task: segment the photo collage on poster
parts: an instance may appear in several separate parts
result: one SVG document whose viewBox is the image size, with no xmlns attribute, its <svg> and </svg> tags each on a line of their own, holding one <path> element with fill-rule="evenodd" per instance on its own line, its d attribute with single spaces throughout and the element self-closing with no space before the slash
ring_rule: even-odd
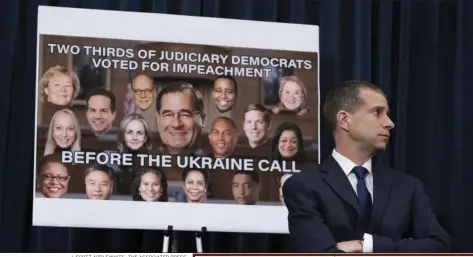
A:
<svg viewBox="0 0 473 257">
<path fill-rule="evenodd" d="M 88 198 L 106 200 L 169 201 L 200 203 L 220 203 L 254 205 L 261 201 L 276 204 L 282 197 L 280 187 L 289 173 L 300 171 L 306 164 L 317 163 L 316 134 L 317 120 L 310 111 L 317 108 L 315 72 L 316 55 L 309 56 L 303 53 L 265 50 L 233 49 L 206 46 L 162 43 L 146 43 L 138 46 L 136 42 L 105 39 L 92 39 L 55 36 L 42 36 L 43 47 L 42 74 L 39 81 L 39 101 L 42 106 L 38 129 L 38 161 L 37 191 L 44 197 Z M 101 59 L 93 57 L 115 55 L 130 58 L 138 48 L 153 52 L 161 63 L 144 62 L 140 65 L 148 67 L 144 72 L 134 72 L 129 70 L 95 67 Z M 234 63 L 265 62 L 270 65 L 245 70 L 247 76 L 217 75 L 220 69 L 206 70 L 181 63 L 196 61 L 222 65 L 231 54 Z M 74 52 L 73 45 L 82 48 L 78 54 L 62 54 L 57 52 Z M 117 65 L 133 66 L 136 62 L 123 62 Z M 129 164 L 123 163 L 125 156 L 111 153 L 127 154 Z M 241 71 L 228 67 L 227 73 Z M 189 69 L 195 69 L 197 74 L 189 74 Z M 124 49 L 121 45 L 130 45 L 135 47 Z M 170 72 L 169 65 L 179 72 Z M 284 67 L 270 66 L 272 62 Z M 246 55 L 236 55 L 239 51 Z"/>
<path fill-rule="evenodd" d="M 210 18 L 155 14 L 143 15 L 139 13 L 50 7 L 40 7 L 38 14 L 37 94 L 35 151 L 33 225 L 48 226 L 161 229 L 173 224 L 175 230 L 194 230 L 205 226 L 211 231 L 247 231 L 284 232 L 286 228 L 287 211 L 281 189 L 285 181 L 294 174 L 319 163 L 319 78 L 318 27 L 222 19 L 217 22 Z M 140 24 L 152 24 L 161 27 L 171 23 L 174 28 L 152 33 L 138 29 Z M 282 29 L 288 33 L 286 38 L 276 41 L 269 37 Z M 198 222 L 184 218 L 186 213 L 202 216 Z M 133 212 L 139 212 L 139 219 L 127 219 Z M 94 219 L 83 218 L 80 213 L 90 213 Z"/>
</svg>

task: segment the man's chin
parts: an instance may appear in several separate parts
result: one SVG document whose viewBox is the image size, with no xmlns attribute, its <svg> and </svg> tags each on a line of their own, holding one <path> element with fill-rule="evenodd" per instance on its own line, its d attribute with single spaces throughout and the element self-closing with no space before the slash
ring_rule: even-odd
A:
<svg viewBox="0 0 473 257">
<path fill-rule="evenodd" d="M 221 158 L 228 156 L 227 152 L 222 152 L 216 151 L 214 150 L 215 155 Z"/>
<path fill-rule="evenodd" d="M 150 105 L 145 105 L 147 106 L 141 105 L 138 106 L 140 110 L 145 111 L 150 108 Z"/>
<path fill-rule="evenodd" d="M 166 146 L 168 150 L 171 154 L 180 154 L 186 152 L 189 148 L 189 146 L 187 145 L 166 145 Z"/>
<path fill-rule="evenodd" d="M 380 144 L 375 146 L 375 151 L 385 151 L 387 148 L 387 144 Z"/>
<path fill-rule="evenodd" d="M 231 107 L 229 107 L 223 108 L 217 106 L 217 109 L 220 113 L 224 113 L 229 111 L 233 108 Z"/>
<path fill-rule="evenodd" d="M 96 136 L 100 136 L 105 134 L 109 131 L 110 127 L 106 128 L 96 128 L 98 129 L 93 128 L 93 132 Z"/>
</svg>

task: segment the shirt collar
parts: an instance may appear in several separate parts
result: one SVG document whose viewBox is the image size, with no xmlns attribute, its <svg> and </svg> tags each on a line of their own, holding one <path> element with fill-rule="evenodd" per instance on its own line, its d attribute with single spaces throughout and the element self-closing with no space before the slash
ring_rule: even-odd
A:
<svg viewBox="0 0 473 257">
<path fill-rule="evenodd" d="M 354 167 L 356 166 L 358 166 L 349 159 L 339 153 L 334 149 L 332 153 L 332 157 L 335 159 L 342 169 L 347 176 L 348 176 Z M 365 168 L 366 168 L 371 175 L 372 171 L 372 160 L 370 159 L 361 166 Z"/>
</svg>

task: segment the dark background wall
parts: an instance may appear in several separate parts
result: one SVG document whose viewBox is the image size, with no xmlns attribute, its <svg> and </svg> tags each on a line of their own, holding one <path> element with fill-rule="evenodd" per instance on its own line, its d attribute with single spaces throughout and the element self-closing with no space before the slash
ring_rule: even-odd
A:
<svg viewBox="0 0 473 257">
<path fill-rule="evenodd" d="M 473 32 L 473 2 L 466 0 L 438 0 L 420 1 L 398 0 L 375 1 L 365 0 L 354 1 L 334 0 L 248 0 L 236 1 L 214 0 L 179 0 L 159 1 L 111 0 L 107 1 L 85 0 L 21 0 L 0 2 L 2 32 L 0 70 L 2 92 L 0 96 L 0 178 L 1 187 L 0 248 L 2 252 L 40 251 L 107 252 L 160 251 L 159 231 L 120 231 L 116 230 L 31 228 L 31 223 L 34 116 L 34 107 L 36 51 L 36 16 L 38 4 L 61 6 L 178 14 L 320 25 L 320 75 L 322 99 L 330 87 L 343 80 L 352 79 L 368 80 L 381 86 L 389 97 L 393 118 L 397 125 L 389 149 L 378 157 L 378 161 L 404 171 L 421 179 L 442 224 L 455 238 L 455 252 L 473 252 L 473 222 L 471 218 L 473 214 L 473 174 L 471 170 L 473 121 L 472 80 Z M 283 252 L 284 235 L 214 233 L 207 237 L 205 250 L 223 252 Z M 325 127 L 322 131 L 322 157 L 326 158 L 334 144 Z M 196 251 L 191 249 L 181 247 L 180 251 Z M 192 243 L 180 244 L 192 247 Z M 181 240 L 187 238 L 183 232 Z"/>
</svg>

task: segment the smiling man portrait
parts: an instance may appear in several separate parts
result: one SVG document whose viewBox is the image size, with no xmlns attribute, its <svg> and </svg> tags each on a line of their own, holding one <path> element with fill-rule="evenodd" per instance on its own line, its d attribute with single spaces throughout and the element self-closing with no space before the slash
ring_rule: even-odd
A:
<svg viewBox="0 0 473 257">
<path fill-rule="evenodd" d="M 153 83 L 153 79 L 145 75 L 139 75 L 133 80 L 132 84 L 133 98 L 135 104 L 140 110 L 144 111 L 150 108 L 153 103 L 156 96 L 156 91 L 155 87 Z"/>
</svg>

